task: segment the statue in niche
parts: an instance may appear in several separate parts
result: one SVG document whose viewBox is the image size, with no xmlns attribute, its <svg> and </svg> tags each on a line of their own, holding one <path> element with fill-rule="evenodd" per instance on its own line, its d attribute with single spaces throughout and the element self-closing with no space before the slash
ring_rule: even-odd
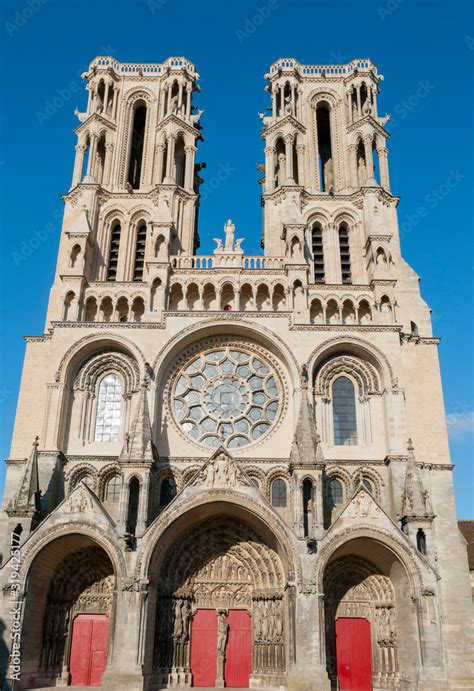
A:
<svg viewBox="0 0 474 691">
<path fill-rule="evenodd" d="M 362 111 L 363 115 L 370 115 L 372 110 L 370 102 L 368 98 L 367 97 L 363 104 Z"/>
<path fill-rule="evenodd" d="M 284 111 L 285 115 L 287 115 L 291 114 L 291 96 L 289 95 L 284 98 Z"/>
<path fill-rule="evenodd" d="M 219 657 L 225 657 L 225 652 L 228 634 L 228 630 L 229 626 L 226 618 L 226 614 L 225 610 L 218 610 L 218 625 L 217 648 L 217 652 Z"/>
</svg>

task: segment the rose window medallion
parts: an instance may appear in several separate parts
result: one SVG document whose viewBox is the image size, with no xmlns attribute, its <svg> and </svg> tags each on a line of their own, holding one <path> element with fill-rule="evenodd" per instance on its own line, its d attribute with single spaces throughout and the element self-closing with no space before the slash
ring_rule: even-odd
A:
<svg viewBox="0 0 474 691">
<path fill-rule="evenodd" d="M 245 446 L 259 439 L 273 427 L 281 408 L 281 385 L 275 371 L 265 358 L 238 347 L 216 348 L 192 357 L 179 372 L 175 379 L 172 391 L 172 410 L 176 421 L 184 433 L 196 441 L 214 448 L 224 443 L 229 449 Z"/>
</svg>

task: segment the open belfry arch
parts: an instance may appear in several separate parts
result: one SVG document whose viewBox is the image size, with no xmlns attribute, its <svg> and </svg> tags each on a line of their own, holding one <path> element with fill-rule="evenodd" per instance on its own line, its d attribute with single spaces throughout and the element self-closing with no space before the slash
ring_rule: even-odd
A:
<svg viewBox="0 0 474 691">
<path fill-rule="evenodd" d="M 0 520 L 2 652 L 6 683 L 21 688 L 99 685 L 106 691 L 194 687 L 283 689 L 436 690 L 472 688 L 471 598 L 465 549 L 457 525 L 438 362 L 429 309 L 420 295 L 418 277 L 402 258 L 397 220 L 398 197 L 390 190 L 386 122 L 377 104 L 383 78 L 370 60 L 358 59 L 343 65 L 304 65 L 293 59 L 278 59 L 266 74 L 269 108 L 261 115 L 264 161 L 260 163 L 263 209 L 262 256 L 246 255 L 243 236 L 249 233 L 223 217 L 213 254 L 199 255 L 198 213 L 205 165 L 197 156 L 202 130 L 197 68 L 183 56 L 155 64 L 127 64 L 102 55 L 83 74 L 89 99 L 78 117 L 76 154 L 44 334 L 29 338 Z M 13 625 L 21 631 L 21 664 L 9 655 Z"/>
</svg>

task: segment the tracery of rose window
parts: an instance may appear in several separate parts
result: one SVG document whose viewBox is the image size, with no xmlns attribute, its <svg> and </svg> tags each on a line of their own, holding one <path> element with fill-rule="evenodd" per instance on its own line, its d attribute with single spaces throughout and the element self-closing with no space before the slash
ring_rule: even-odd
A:
<svg viewBox="0 0 474 691">
<path fill-rule="evenodd" d="M 281 409 L 281 385 L 273 367 L 265 358 L 240 347 L 229 346 L 215 348 L 193 356 L 180 371 L 174 381 L 171 404 L 175 420 L 185 434 L 196 441 L 213 448 L 223 444 L 230 449 L 246 446 L 258 440 L 274 426 Z"/>
</svg>

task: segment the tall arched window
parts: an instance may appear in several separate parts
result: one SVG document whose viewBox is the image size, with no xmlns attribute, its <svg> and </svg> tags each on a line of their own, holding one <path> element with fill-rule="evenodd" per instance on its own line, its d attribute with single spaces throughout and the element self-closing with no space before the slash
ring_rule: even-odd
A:
<svg viewBox="0 0 474 691">
<path fill-rule="evenodd" d="M 108 373 L 101 381 L 99 386 L 95 430 L 94 440 L 102 442 L 118 441 L 121 419 L 122 387 L 121 381 L 117 374 L 113 373 Z"/>
<path fill-rule="evenodd" d="M 346 377 L 339 377 L 334 382 L 332 388 L 333 419 L 334 433 L 334 445 L 357 445 L 357 426 L 355 400 L 355 392 L 353 383 Z"/>
<path fill-rule="evenodd" d="M 313 486 L 313 484 L 310 479 L 305 479 L 303 482 L 303 486 L 302 490 L 303 496 L 303 510 L 304 532 L 304 536 L 307 538 L 312 530 L 313 519 L 312 514 Z"/>
<path fill-rule="evenodd" d="M 334 186 L 334 171 L 332 151 L 330 115 L 330 109 L 327 104 L 321 103 L 317 108 L 316 112 L 318 151 L 319 158 L 318 162 L 320 178 L 320 189 L 324 192 L 328 192 L 330 188 Z"/>
<path fill-rule="evenodd" d="M 163 507 L 167 506 L 174 498 L 177 492 L 176 483 L 174 479 L 170 477 L 166 477 L 161 483 L 160 490 L 160 506 Z"/>
<path fill-rule="evenodd" d="M 312 248 L 314 268 L 314 279 L 316 284 L 321 284 L 325 283 L 324 254 L 322 232 L 321 227 L 315 226 L 312 231 Z"/>
<path fill-rule="evenodd" d="M 146 118 L 147 110 L 145 105 L 141 105 L 135 108 L 133 115 L 132 136 L 131 140 L 130 157 L 128 176 L 128 182 L 133 189 L 139 189 L 140 185 L 142 168 Z"/>
<path fill-rule="evenodd" d="M 341 482 L 337 479 L 331 479 L 328 483 L 326 488 L 325 501 L 326 507 L 332 508 L 343 503 L 343 487 Z"/>
<path fill-rule="evenodd" d="M 107 281 L 115 281 L 117 277 L 117 273 L 119 253 L 121 230 L 121 224 L 118 222 L 114 224 L 111 233 L 110 245 L 107 269 Z"/>
<path fill-rule="evenodd" d="M 140 484 L 138 478 L 134 478 L 130 481 L 129 488 L 129 496 L 127 516 L 126 531 L 131 535 L 135 535 L 136 528 L 138 517 L 138 512 L 140 488 Z"/>
<path fill-rule="evenodd" d="M 104 501 L 119 501 L 120 497 L 121 485 L 121 479 L 119 475 L 115 475 L 109 479 L 106 485 L 104 496 Z"/>
<path fill-rule="evenodd" d="M 348 229 L 344 226 L 339 227 L 339 243 L 341 267 L 342 281 L 343 284 L 352 284 L 351 270 L 350 251 Z"/>
<path fill-rule="evenodd" d="M 282 479 L 277 479 L 273 481 L 271 491 L 271 502 L 273 506 L 283 508 L 287 506 L 287 487 L 286 482 Z"/>
<path fill-rule="evenodd" d="M 139 226 L 137 233 L 135 252 L 134 270 L 133 277 L 133 281 L 143 281 L 143 273 L 146 241 L 147 227 L 145 223 L 144 223 Z"/>
<path fill-rule="evenodd" d="M 426 555 L 427 552 L 426 547 L 426 537 L 425 532 L 420 527 L 417 532 L 416 537 L 417 548 L 419 552 L 423 555 Z"/>
</svg>

